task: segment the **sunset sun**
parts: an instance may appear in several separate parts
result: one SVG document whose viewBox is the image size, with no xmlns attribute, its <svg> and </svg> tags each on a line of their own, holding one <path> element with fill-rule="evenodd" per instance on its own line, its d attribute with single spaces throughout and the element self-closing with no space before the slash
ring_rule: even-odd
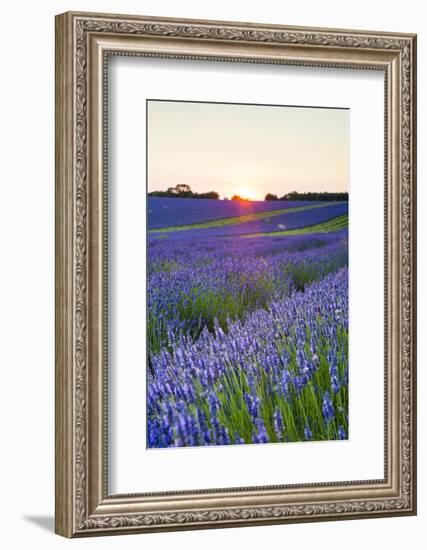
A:
<svg viewBox="0 0 427 550">
<path fill-rule="evenodd" d="M 244 199 L 247 199 L 251 201 L 262 200 L 257 195 L 255 191 L 248 186 L 237 186 L 235 192 L 232 193 L 237 194 L 237 195 Z"/>
</svg>

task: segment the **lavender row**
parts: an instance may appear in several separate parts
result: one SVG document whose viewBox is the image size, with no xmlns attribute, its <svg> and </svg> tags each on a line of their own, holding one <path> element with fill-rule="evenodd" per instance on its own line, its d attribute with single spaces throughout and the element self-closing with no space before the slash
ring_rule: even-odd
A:
<svg viewBox="0 0 427 550">
<path fill-rule="evenodd" d="M 230 217 L 234 217 L 273 210 L 297 207 L 308 205 L 318 204 L 317 202 L 297 201 L 230 201 L 210 199 L 170 198 L 148 197 L 148 225 L 149 229 L 156 229 L 169 226 L 186 225 Z"/>
<path fill-rule="evenodd" d="M 157 352 L 167 345 L 170 338 L 182 334 L 188 334 L 195 340 L 205 326 L 211 331 L 217 321 L 223 330 L 227 330 L 228 320 L 243 319 L 249 312 L 290 295 L 295 291 L 302 290 L 309 284 L 347 264 L 347 234 L 343 231 L 318 237 L 258 238 L 238 239 L 190 239 L 175 241 L 150 242 L 148 258 L 148 341 L 151 352 Z"/>
<path fill-rule="evenodd" d="M 304 292 L 294 292 L 290 297 L 271 301 L 266 308 L 259 308 L 248 314 L 243 322 L 230 320 L 226 332 L 215 322 L 214 331 L 209 331 L 205 326 L 196 340 L 186 333 L 170 334 L 169 345 L 151 356 L 147 391 L 148 447 L 157 447 L 238 444 L 314 440 L 346 439 L 348 435 L 348 276 L 347 268 L 342 268 L 305 288 Z"/>
<path fill-rule="evenodd" d="M 157 236 L 166 237 L 172 239 L 231 236 L 235 236 L 249 234 L 264 233 L 302 228 L 320 223 L 348 213 L 348 202 L 340 202 L 332 205 L 318 207 L 300 211 L 279 214 L 266 218 L 249 221 L 242 223 L 230 225 L 219 225 L 215 227 L 190 229 L 158 233 L 153 235 L 153 237 Z"/>
</svg>

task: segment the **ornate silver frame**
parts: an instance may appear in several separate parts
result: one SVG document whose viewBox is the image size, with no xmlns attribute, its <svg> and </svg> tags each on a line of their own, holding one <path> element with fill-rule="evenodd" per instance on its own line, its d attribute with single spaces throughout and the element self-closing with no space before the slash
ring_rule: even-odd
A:
<svg viewBox="0 0 427 550">
<path fill-rule="evenodd" d="M 67 537 L 170 530 L 407 515 L 416 514 L 416 201 L 416 35 L 409 34 L 288 27 L 229 22 L 185 20 L 71 12 L 56 16 L 56 512 L 56 532 Z M 106 320 L 105 251 L 106 59 L 108 55 L 132 55 L 257 63 L 292 64 L 321 67 L 365 68 L 385 71 L 386 252 L 386 352 L 385 379 L 386 387 L 385 476 L 383 480 L 221 490 L 109 496 L 106 475 Z"/>
</svg>

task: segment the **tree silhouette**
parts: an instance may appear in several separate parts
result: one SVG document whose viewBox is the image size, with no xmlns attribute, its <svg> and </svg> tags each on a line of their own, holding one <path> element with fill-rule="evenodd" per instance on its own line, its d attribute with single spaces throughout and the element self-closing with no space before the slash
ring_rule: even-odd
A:
<svg viewBox="0 0 427 550">
<path fill-rule="evenodd" d="M 186 184 L 179 184 L 174 187 L 170 187 L 165 191 L 153 191 L 147 194 L 152 197 L 186 198 L 211 199 L 219 199 L 219 194 L 214 191 L 203 193 L 196 193 L 192 191 L 190 186 Z"/>
<path fill-rule="evenodd" d="M 277 195 L 269 193 L 268 192 L 265 196 L 265 201 L 275 201 L 279 200 Z"/>
</svg>

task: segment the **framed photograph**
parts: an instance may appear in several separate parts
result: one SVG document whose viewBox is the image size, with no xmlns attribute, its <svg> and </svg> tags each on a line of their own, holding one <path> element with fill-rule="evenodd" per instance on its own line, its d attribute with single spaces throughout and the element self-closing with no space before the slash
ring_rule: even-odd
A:
<svg viewBox="0 0 427 550">
<path fill-rule="evenodd" d="M 56 17 L 56 533 L 69 537 L 407 515 L 416 514 L 416 255 L 416 36 L 411 34 L 325 29 L 68 12 Z"/>
</svg>

